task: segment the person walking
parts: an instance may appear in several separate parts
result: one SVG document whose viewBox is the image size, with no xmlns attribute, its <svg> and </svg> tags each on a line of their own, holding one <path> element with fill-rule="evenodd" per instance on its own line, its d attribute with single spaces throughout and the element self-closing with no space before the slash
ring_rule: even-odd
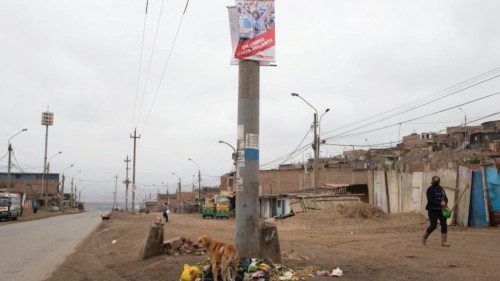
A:
<svg viewBox="0 0 500 281">
<path fill-rule="evenodd" d="M 163 207 L 163 216 L 165 220 L 165 222 L 168 222 L 168 205 L 166 201 Z"/>
<path fill-rule="evenodd" d="M 449 248 L 449 244 L 447 242 L 447 225 L 446 218 L 443 214 L 442 209 L 447 207 L 448 199 L 444 190 L 440 185 L 440 178 L 435 175 L 432 179 L 431 186 L 427 190 L 426 194 L 427 200 L 426 210 L 428 211 L 428 214 L 430 225 L 423 234 L 422 239 L 422 244 L 425 245 L 428 237 L 437 227 L 437 222 L 439 219 L 441 230 L 441 245 Z"/>
</svg>

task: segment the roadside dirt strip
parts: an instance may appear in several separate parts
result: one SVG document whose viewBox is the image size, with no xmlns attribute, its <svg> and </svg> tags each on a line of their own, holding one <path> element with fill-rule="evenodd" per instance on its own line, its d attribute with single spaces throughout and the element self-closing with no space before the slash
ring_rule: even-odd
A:
<svg viewBox="0 0 500 281">
<path fill-rule="evenodd" d="M 318 270 L 341 268 L 345 275 L 338 280 L 500 280 L 500 276 L 497 269 L 500 262 L 500 228 L 480 229 L 449 227 L 449 240 L 451 247 L 440 247 L 439 229 L 431 235 L 426 247 L 420 243 L 420 236 L 427 223 L 424 217 L 418 214 L 384 214 L 367 207 L 353 209 L 349 207 L 335 210 L 311 211 L 277 222 L 285 266 L 316 266 Z M 53 274 L 48 280 L 53 281 L 80 280 L 166 280 L 173 281 L 178 280 L 184 264 L 196 264 L 206 256 L 182 255 L 169 255 L 162 254 L 142 261 L 138 258 L 141 247 L 144 243 L 151 223 L 161 216 L 161 213 L 130 215 L 119 213 L 112 213 L 110 221 L 103 222 Z M 195 240 L 205 234 L 227 242 L 234 242 L 234 219 L 226 220 L 203 219 L 198 214 L 171 214 L 165 226 L 165 239 L 182 236 Z M 328 280 L 332 278 L 314 277 L 306 280 Z"/>
<path fill-rule="evenodd" d="M 68 255 L 70 255 L 84 238 L 90 234 L 101 221 L 99 213 L 91 212 L 86 212 L 72 215 L 57 216 L 44 219 L 35 220 L 4 225 L 0 225 L 0 252 L 2 256 L 0 264 L 0 279 L 4 281 L 17 281 L 21 280 L 30 281 L 43 280 L 50 276 L 53 270 L 65 260 Z"/>
</svg>

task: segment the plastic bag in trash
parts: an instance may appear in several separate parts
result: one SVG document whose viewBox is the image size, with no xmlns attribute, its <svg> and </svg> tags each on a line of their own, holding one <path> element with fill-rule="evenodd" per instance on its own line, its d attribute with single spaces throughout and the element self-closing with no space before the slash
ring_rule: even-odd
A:
<svg viewBox="0 0 500 281">
<path fill-rule="evenodd" d="M 184 267 L 183 271 L 181 275 L 180 281 L 194 281 L 202 276 L 201 270 L 199 267 L 195 266 L 190 266 L 187 264 L 185 264 Z"/>
<path fill-rule="evenodd" d="M 336 276 L 340 277 L 343 276 L 343 271 L 339 268 L 335 268 L 337 269 L 333 269 L 331 274 L 329 275 L 332 276 Z"/>
<path fill-rule="evenodd" d="M 292 280 L 293 276 L 293 273 L 290 271 L 285 272 L 281 277 L 280 275 L 279 280 Z"/>
</svg>

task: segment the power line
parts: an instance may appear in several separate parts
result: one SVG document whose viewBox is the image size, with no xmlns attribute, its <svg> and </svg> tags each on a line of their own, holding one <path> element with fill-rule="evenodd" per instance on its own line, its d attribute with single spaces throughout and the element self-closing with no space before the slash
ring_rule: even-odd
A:
<svg viewBox="0 0 500 281">
<path fill-rule="evenodd" d="M 8 151 L 7 153 L 3 155 L 0 159 L 0 161 L 5 158 L 8 154 Z"/>
<path fill-rule="evenodd" d="M 15 165 L 21 172 L 22 173 L 24 174 L 24 172 L 20 166 L 14 152 L 14 150 L 12 150 L 12 156 L 14 160 L 16 165 Z"/>
<path fill-rule="evenodd" d="M 364 134 L 384 129 L 402 124 L 420 119 L 430 116 L 438 114 L 446 111 L 460 107 L 464 105 L 479 101 L 480 100 L 500 94 L 500 92 L 496 92 L 492 94 L 491 94 L 475 99 L 469 101 L 461 104 L 450 107 L 437 111 L 424 115 L 393 124 L 384 126 L 377 128 L 364 131 L 350 134 L 346 134 L 344 133 L 332 136 L 333 137 L 326 138 L 323 140 L 333 139 L 341 137 L 346 137 Z"/>
<path fill-rule="evenodd" d="M 116 181 L 112 180 L 100 180 L 84 179 L 74 177 L 75 180 L 87 182 L 98 182 L 102 183 L 113 182 L 113 183 Z"/>
<path fill-rule="evenodd" d="M 383 129 L 399 125 L 403 123 L 409 122 L 409 120 L 391 125 L 362 132 L 356 133 L 350 135 L 340 136 L 338 137 L 345 137 L 352 136 Z M 288 154 L 269 161 L 261 165 L 260 164 L 260 168 L 268 167 L 274 165 L 279 161 L 287 156 Z M 462 105 L 457 105 L 457 106 L 446 109 L 419 117 L 410 120 L 416 120 L 422 118 L 455 108 Z M 469 121 L 470 123 L 482 120 L 495 115 L 500 114 L 500 112 L 497 112 Z M 310 144 L 306 144 L 299 149 L 295 154 L 296 155 L 301 152 L 305 151 Z M 325 143 L 326 145 L 351 146 L 353 145 L 348 145 L 335 144 Z M 364 147 L 369 145 L 354 145 L 355 146 Z M 325 141 L 329 139 L 335 138 L 336 136 L 324 139 Z M 494 94 L 483 97 L 484 98 L 479 98 L 482 99 L 494 95 Z M 445 129 L 437 132 L 439 133 L 446 130 Z M 375 146 L 378 144 L 373 144 L 369 146 Z M 398 141 L 394 141 L 393 143 L 398 143 Z M 473 102 L 472 100 L 467 103 Z M 478 99 L 474 100 L 474 101 L 478 100 Z M 497 94 L 499 93 L 494 93 Z"/>
<path fill-rule="evenodd" d="M 280 161 L 289 155 L 289 153 L 286 154 L 273 160 L 267 162 L 259 166 L 261 168 L 268 167 L 273 165 Z M 308 143 L 301 147 L 296 151 L 294 156 L 299 154 L 307 150 L 311 144 L 312 143 Z"/>
<path fill-rule="evenodd" d="M 300 142 L 297 146 L 292 152 L 285 160 L 281 161 L 280 165 L 281 164 L 282 164 L 291 158 L 291 157 L 300 147 L 309 134 L 311 132 L 312 128 L 310 128 Z"/>
<path fill-rule="evenodd" d="M 392 109 L 362 120 L 342 127 L 335 130 L 331 130 L 323 133 L 321 135 L 330 133 L 340 129 L 349 127 L 353 125 L 358 124 L 376 117 L 380 116 L 398 109 L 398 108 L 402 108 L 401 110 L 388 116 L 372 122 L 344 132 L 350 132 L 375 124 L 400 115 L 419 108 L 429 104 L 433 103 L 449 96 L 457 94 L 480 84 L 487 82 L 500 76 L 500 74 L 496 74 L 495 73 L 499 71 L 500 68 L 496 68 L 494 69 L 482 74 L 437 92 L 438 95 L 434 98 L 435 94 L 423 99 L 408 103 L 400 107 Z M 417 105 L 409 107 L 407 106 L 417 102 Z M 495 74 L 494 77 L 488 77 L 492 74 Z M 455 90 L 458 86 L 462 87 L 456 90 Z M 486 76 L 487 78 L 481 78 Z M 450 92 L 450 90 L 454 90 Z M 429 98 L 433 98 L 429 100 Z"/>
<path fill-rule="evenodd" d="M 145 12 L 144 16 L 143 27 L 141 44 L 140 53 L 139 66 L 137 79 L 135 95 L 134 102 L 133 115 L 132 124 L 134 127 L 136 116 L 137 98 L 138 94 L 140 81 L 142 66 L 143 49 L 144 45 L 145 34 L 147 17 L 148 8 L 148 4 L 149 0 L 146 0 Z"/>
<path fill-rule="evenodd" d="M 145 82 L 143 90 L 143 94 L 141 100 L 138 117 L 138 123 L 142 112 L 142 109 L 145 96 L 147 91 L 147 87 L 149 82 L 149 78 L 151 67 L 152 62 L 156 47 L 157 37 L 160 24 L 162 16 L 162 13 L 164 5 L 164 0 L 162 0 L 158 19 L 155 32 L 152 49 L 150 54 L 149 61 L 147 69 L 147 73 L 146 75 Z"/>
<path fill-rule="evenodd" d="M 187 7 L 188 9 L 189 0 L 187 0 L 186 5 L 182 14 L 171 46 L 162 74 L 159 81 L 158 86 L 153 97 L 153 99 L 148 111 L 143 127 L 142 131 L 144 131 L 148 122 L 153 107 L 156 101 L 157 96 L 161 87 L 161 85 L 166 73 L 171 57 L 173 51 L 175 46 L 184 17 L 186 13 Z"/>
</svg>

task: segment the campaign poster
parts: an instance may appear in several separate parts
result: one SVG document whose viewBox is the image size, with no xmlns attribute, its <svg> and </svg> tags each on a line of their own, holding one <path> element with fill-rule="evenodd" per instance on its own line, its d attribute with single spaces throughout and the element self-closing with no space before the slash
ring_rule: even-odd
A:
<svg viewBox="0 0 500 281">
<path fill-rule="evenodd" d="M 274 0 L 236 0 L 236 6 L 232 7 L 228 7 L 229 11 L 229 16 L 231 35 L 233 46 L 233 57 L 231 63 L 236 65 L 240 59 L 260 61 L 262 65 L 272 65 L 275 61 L 275 9 Z"/>
</svg>

